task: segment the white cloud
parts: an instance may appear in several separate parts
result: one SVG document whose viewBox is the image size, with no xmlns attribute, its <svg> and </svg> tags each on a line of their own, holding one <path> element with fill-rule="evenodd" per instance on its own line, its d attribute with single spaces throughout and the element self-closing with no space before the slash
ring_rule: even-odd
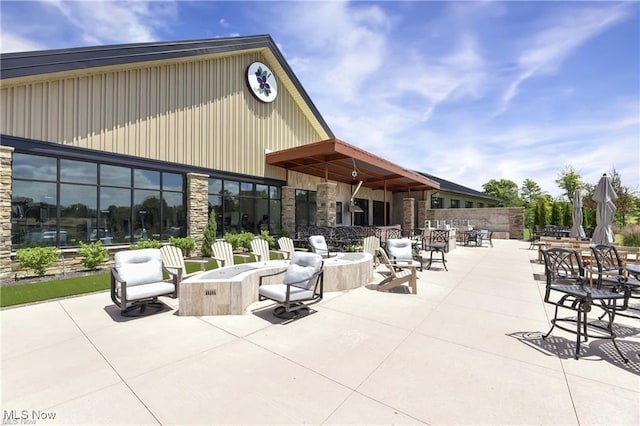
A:
<svg viewBox="0 0 640 426">
<path fill-rule="evenodd" d="M 0 41 L 0 50 L 2 53 L 17 52 L 29 51 L 42 50 L 47 47 L 38 42 L 33 40 L 26 37 L 22 37 L 16 34 L 7 33 L 3 32 Z"/>
<path fill-rule="evenodd" d="M 65 17 L 65 22 L 59 25 L 70 25 L 76 31 L 83 44 L 102 44 L 148 42 L 159 40 L 157 33 L 176 17 L 176 5 L 173 1 L 149 2 L 145 1 L 125 2 L 96 1 L 88 2 L 68 2 L 60 0 L 54 0 L 43 3 L 58 10 Z"/>
<path fill-rule="evenodd" d="M 556 72 L 562 61 L 576 49 L 592 38 L 600 34 L 609 28 L 627 17 L 633 10 L 627 5 L 620 5 L 604 7 L 569 8 L 562 14 L 557 16 L 535 35 L 529 39 L 522 42 L 522 52 L 517 59 L 517 74 L 508 85 L 502 97 L 501 104 L 495 115 L 503 114 L 509 107 L 512 100 L 518 93 L 519 87 L 527 80 L 539 74 L 545 75 Z"/>
</svg>

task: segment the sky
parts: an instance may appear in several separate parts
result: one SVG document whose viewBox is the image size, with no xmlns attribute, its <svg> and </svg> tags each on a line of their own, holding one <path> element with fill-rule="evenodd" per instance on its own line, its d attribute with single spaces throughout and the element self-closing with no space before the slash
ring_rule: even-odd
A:
<svg viewBox="0 0 640 426">
<path fill-rule="evenodd" d="M 425 172 L 477 190 L 491 179 L 509 179 L 520 185 L 529 178 L 555 198 L 563 193 L 555 182 L 563 168 L 573 167 L 587 183 L 595 185 L 601 175 L 616 170 L 630 189 L 640 191 L 640 3 L 636 1 L 531 1 L 408 1 L 321 1 L 276 2 L 164 1 L 107 2 L 103 1 L 1 1 L 1 52 L 10 52 L 127 43 L 201 39 L 269 33 L 336 137 L 409 169 Z"/>
</svg>

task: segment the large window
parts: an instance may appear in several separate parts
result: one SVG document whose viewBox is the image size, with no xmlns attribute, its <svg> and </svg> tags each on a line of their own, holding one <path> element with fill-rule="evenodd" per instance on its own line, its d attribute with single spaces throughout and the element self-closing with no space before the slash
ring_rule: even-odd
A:
<svg viewBox="0 0 640 426">
<path fill-rule="evenodd" d="M 208 199 L 209 203 L 209 212 L 215 211 L 216 216 L 218 237 L 227 232 L 235 233 L 244 232 L 258 233 L 266 229 L 273 234 L 277 233 L 281 226 L 281 192 L 280 187 L 263 184 L 258 184 L 224 179 L 210 178 Z"/>
<path fill-rule="evenodd" d="M 295 220 L 296 226 L 305 226 L 316 225 L 317 221 L 317 211 L 316 192 L 308 190 L 296 189 L 295 195 L 296 199 L 295 212 Z"/>
<path fill-rule="evenodd" d="M 386 226 L 385 220 L 385 204 L 386 206 L 386 218 L 388 222 L 390 218 L 390 203 L 388 202 L 385 203 L 381 201 L 373 201 L 373 226 Z"/>
<path fill-rule="evenodd" d="M 150 238 L 165 240 L 172 236 L 186 235 L 186 213 L 184 199 L 184 175 L 154 170 L 116 166 L 87 161 L 81 161 L 19 153 L 15 153 L 13 157 L 12 206 L 12 243 L 15 248 L 38 245 L 78 246 L 80 242 L 101 241 L 105 244 L 128 243 L 141 239 Z"/>
<path fill-rule="evenodd" d="M 471 201 L 465 201 L 465 208 L 473 208 L 473 202 Z"/>
<path fill-rule="evenodd" d="M 454 199 L 450 200 L 450 207 L 453 208 L 460 208 L 460 200 L 459 200 Z"/>
<path fill-rule="evenodd" d="M 431 209 L 442 209 L 444 205 L 444 199 L 441 197 L 431 197 Z"/>
<path fill-rule="evenodd" d="M 361 211 L 357 211 L 353 213 L 353 226 L 369 226 L 369 199 L 355 198 L 354 200 L 354 204 L 359 207 Z"/>
</svg>

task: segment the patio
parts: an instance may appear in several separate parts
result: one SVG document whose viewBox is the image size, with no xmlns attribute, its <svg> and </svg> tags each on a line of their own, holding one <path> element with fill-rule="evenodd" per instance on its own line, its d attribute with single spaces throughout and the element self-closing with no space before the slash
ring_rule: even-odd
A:
<svg viewBox="0 0 640 426">
<path fill-rule="evenodd" d="M 631 361 L 625 365 L 617 356 L 610 341 L 589 340 L 578 361 L 573 359 L 574 336 L 555 329 L 553 337 L 544 342 L 539 336 L 548 330 L 551 307 L 543 305 L 543 266 L 537 263 L 538 250 L 529 250 L 529 242 L 496 239 L 493 248 L 459 247 L 447 254 L 449 272 L 434 269 L 418 272 L 418 295 L 377 292 L 365 287 L 343 292 L 327 293 L 310 316 L 284 324 L 271 315 L 271 302 L 255 303 L 244 316 L 179 317 L 174 309 L 143 318 L 122 318 L 106 292 L 1 311 L 2 403 L 3 419 L 55 414 L 55 420 L 37 420 L 37 424 L 575 424 L 640 424 L 640 321 L 618 317 L 619 346 Z M 165 298 L 164 302 L 176 309 L 179 301 Z"/>
</svg>

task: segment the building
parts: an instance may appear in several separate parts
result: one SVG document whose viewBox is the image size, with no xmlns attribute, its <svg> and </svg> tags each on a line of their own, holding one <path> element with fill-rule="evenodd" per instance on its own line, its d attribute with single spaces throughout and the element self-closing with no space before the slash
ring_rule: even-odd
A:
<svg viewBox="0 0 640 426">
<path fill-rule="evenodd" d="M 244 230 L 254 232 L 263 229 L 293 233 L 298 225 L 415 225 L 415 205 L 397 197 L 399 193 L 420 194 L 438 189 L 440 185 L 429 177 L 404 168 L 336 138 L 269 35 L 204 40 L 103 46 L 5 54 L 1 55 L 0 124 L 0 279 L 11 276 L 11 256 L 18 248 L 36 244 L 49 244 L 72 250 L 82 241 L 101 241 L 112 247 L 121 247 L 143 238 L 166 240 L 172 236 L 193 236 L 198 247 L 210 212 L 216 213 L 219 234 Z"/>
</svg>

